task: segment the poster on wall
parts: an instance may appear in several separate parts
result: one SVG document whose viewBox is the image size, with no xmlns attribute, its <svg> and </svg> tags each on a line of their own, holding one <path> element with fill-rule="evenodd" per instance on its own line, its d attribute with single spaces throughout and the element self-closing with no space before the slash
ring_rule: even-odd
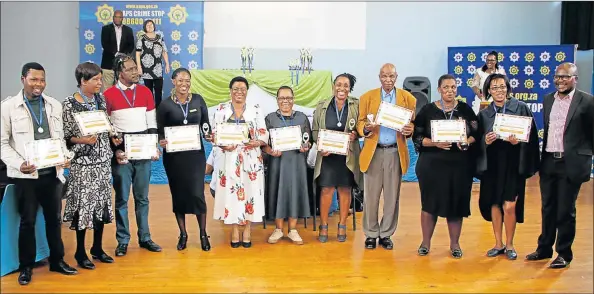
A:
<svg viewBox="0 0 594 294">
<path fill-rule="evenodd" d="M 164 77 L 164 98 L 168 97 L 172 87 L 170 75 L 175 69 L 182 67 L 190 69 L 203 69 L 204 2 L 111 2 L 104 2 L 100 1 L 94 2 L 80 1 L 79 6 L 79 34 L 80 62 L 91 61 L 100 65 L 102 53 L 101 36 L 102 27 L 112 23 L 114 12 L 120 9 L 123 13 L 123 24 L 132 28 L 136 42 L 142 34 L 144 21 L 150 19 L 155 23 L 155 30 L 163 39 L 167 47 L 170 69 L 170 73 Z"/>
<path fill-rule="evenodd" d="M 472 90 L 472 80 L 477 70 L 486 64 L 487 54 L 492 51 L 498 52 L 498 66 L 504 70 L 510 81 L 513 97 L 526 103 L 534 114 L 541 145 L 543 136 L 543 99 L 545 95 L 556 91 L 553 78 L 557 66 L 565 62 L 575 62 L 576 45 L 540 45 L 538 46 L 491 46 L 469 47 L 448 47 L 448 73 L 455 75 L 458 86 L 458 99 L 464 101 L 478 111 L 480 104 L 480 100 Z"/>
</svg>

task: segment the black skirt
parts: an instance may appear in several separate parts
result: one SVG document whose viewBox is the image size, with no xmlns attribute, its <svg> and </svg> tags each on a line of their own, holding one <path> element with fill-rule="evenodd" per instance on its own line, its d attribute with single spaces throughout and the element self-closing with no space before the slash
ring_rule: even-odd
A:
<svg viewBox="0 0 594 294">
<path fill-rule="evenodd" d="M 168 178 L 170 190 L 172 196 L 173 212 L 179 214 L 205 214 L 207 210 L 204 193 L 204 175 L 206 163 L 204 151 L 191 150 L 193 151 L 186 151 L 170 153 L 164 152 L 163 157 L 163 164 Z"/>
</svg>

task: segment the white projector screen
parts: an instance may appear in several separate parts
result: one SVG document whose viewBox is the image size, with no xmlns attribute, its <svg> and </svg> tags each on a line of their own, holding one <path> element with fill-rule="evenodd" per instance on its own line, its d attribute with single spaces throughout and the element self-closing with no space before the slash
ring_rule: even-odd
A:
<svg viewBox="0 0 594 294">
<path fill-rule="evenodd" d="M 258 49 L 288 49 L 301 48 L 324 49 L 364 50 L 366 41 L 366 2 L 359 2 L 231 2 L 212 2 L 206 1 L 204 5 L 205 31 L 204 46 L 210 48 L 231 48 L 252 47 Z"/>
</svg>

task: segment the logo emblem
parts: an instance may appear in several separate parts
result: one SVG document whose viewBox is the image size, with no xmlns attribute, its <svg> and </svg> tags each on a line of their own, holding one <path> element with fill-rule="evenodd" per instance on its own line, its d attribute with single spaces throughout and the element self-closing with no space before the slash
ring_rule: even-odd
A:
<svg viewBox="0 0 594 294">
<path fill-rule="evenodd" d="M 105 4 L 101 6 L 98 6 L 95 15 L 97 17 L 97 21 L 106 25 L 111 22 L 114 14 L 114 8 L 111 6 L 107 6 L 109 5 Z"/>
<path fill-rule="evenodd" d="M 169 10 L 168 16 L 170 20 L 170 22 L 175 24 L 179 26 L 180 24 L 185 23 L 188 16 L 188 14 L 185 7 L 183 7 L 178 4 L 173 7 L 170 7 L 170 12 Z"/>
</svg>

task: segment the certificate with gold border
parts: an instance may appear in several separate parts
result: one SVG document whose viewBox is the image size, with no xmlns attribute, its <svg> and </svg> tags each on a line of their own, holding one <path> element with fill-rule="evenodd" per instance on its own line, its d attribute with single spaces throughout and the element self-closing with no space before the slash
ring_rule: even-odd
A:
<svg viewBox="0 0 594 294">
<path fill-rule="evenodd" d="M 25 143 L 25 156 L 29 165 L 35 165 L 37 169 L 41 169 L 64 164 L 66 159 L 63 147 L 63 139 L 51 138 L 49 139 L 35 140 Z"/>
<path fill-rule="evenodd" d="M 236 123 L 216 123 L 215 141 L 217 146 L 229 146 L 242 145 L 245 143 L 249 142 L 249 132 L 248 125 L 244 123 L 234 124 Z"/>
<path fill-rule="evenodd" d="M 434 142 L 460 142 L 466 138 L 466 121 L 459 119 L 457 120 L 431 120 L 431 140 Z"/>
<path fill-rule="evenodd" d="M 409 123 L 412 119 L 413 111 L 409 109 L 396 105 L 382 101 L 379 108 L 377 116 L 376 123 L 380 125 L 394 130 L 401 131 L 403 127 Z"/>
<path fill-rule="evenodd" d="M 200 134 L 199 125 L 184 125 L 186 126 L 166 127 L 164 129 L 165 138 L 167 141 L 166 150 L 168 153 L 175 152 L 187 151 L 192 150 L 201 150 L 201 141 Z"/>
<path fill-rule="evenodd" d="M 319 151 L 324 151 L 329 152 L 335 154 L 343 155 L 347 155 L 349 144 L 350 135 L 349 133 L 330 130 L 325 129 L 321 129 L 318 134 L 317 147 Z"/>
<path fill-rule="evenodd" d="M 74 113 L 75 122 L 76 121 L 83 136 L 93 135 L 112 131 L 112 127 L 110 122 L 105 112 L 101 110 L 96 111 L 89 111 Z"/>
<path fill-rule="evenodd" d="M 532 123 L 532 117 L 512 115 L 497 113 L 495 119 L 493 127 L 493 131 L 499 138 L 507 141 L 510 135 L 515 135 L 518 141 L 523 142 L 528 142 L 530 134 Z"/>
<path fill-rule="evenodd" d="M 157 146 L 158 138 L 157 134 L 126 134 L 124 142 L 125 142 L 125 152 L 127 159 L 138 160 L 146 159 L 150 159 L 154 156 L 158 156 Z"/>
<path fill-rule="evenodd" d="M 276 128 L 270 129 L 270 135 L 272 147 L 273 150 L 284 151 L 295 150 L 299 150 L 302 146 L 302 141 L 301 126 L 291 126 L 289 127 Z"/>
</svg>

